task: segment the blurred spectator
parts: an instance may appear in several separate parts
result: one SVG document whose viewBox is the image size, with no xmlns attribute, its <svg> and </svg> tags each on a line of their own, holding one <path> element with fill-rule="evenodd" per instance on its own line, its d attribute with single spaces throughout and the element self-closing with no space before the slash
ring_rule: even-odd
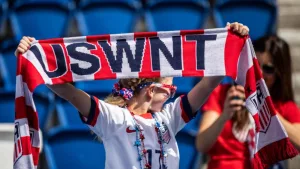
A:
<svg viewBox="0 0 300 169">
<path fill-rule="evenodd" d="M 196 144 L 199 151 L 206 152 L 210 157 L 208 164 L 208 169 L 223 168 L 242 168 L 246 169 L 251 168 L 248 146 L 246 139 L 248 131 L 251 126 L 250 118 L 249 114 L 244 107 L 244 90 L 242 86 L 236 86 L 228 84 L 226 85 L 220 85 L 216 88 L 202 108 L 203 116 L 197 138 Z M 300 111 L 294 101 L 294 97 L 292 89 L 292 82 L 291 77 L 292 73 L 291 68 L 291 58 L 288 44 L 283 40 L 275 35 L 261 38 L 254 42 L 255 51 L 262 69 L 264 79 L 269 90 L 278 116 L 286 131 L 291 141 L 298 150 L 300 150 L 300 136 L 299 132 L 300 128 Z M 284 164 L 277 163 L 275 168 L 284 168 Z"/>
</svg>

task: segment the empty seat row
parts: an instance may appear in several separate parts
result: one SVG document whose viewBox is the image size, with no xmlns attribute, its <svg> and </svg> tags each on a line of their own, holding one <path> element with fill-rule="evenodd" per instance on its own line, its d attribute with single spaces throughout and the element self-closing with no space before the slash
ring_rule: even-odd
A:
<svg viewBox="0 0 300 169">
<path fill-rule="evenodd" d="M 146 6 L 142 8 L 140 1 L 134 0 L 88 0 L 80 1 L 79 5 L 75 8 L 73 1 L 69 0 L 31 0 L 27 1 L 17 0 L 8 12 L 2 12 L 1 18 L 7 17 L 11 23 L 11 27 L 17 41 L 24 35 L 35 37 L 38 39 L 45 39 L 59 37 L 64 37 L 69 29 L 70 22 L 73 17 L 77 21 L 79 30 L 82 35 L 107 34 L 133 32 L 137 22 L 144 16 L 146 25 L 148 31 L 161 31 L 185 29 L 202 29 L 210 13 L 212 13 L 217 27 L 224 27 L 227 22 L 241 22 L 249 26 L 251 30 L 250 34 L 253 39 L 276 31 L 276 27 L 277 9 L 276 2 L 272 0 L 217 0 L 211 9 L 207 0 L 152 0 L 146 1 Z M 8 4 L 0 2 L 3 11 Z"/>
</svg>

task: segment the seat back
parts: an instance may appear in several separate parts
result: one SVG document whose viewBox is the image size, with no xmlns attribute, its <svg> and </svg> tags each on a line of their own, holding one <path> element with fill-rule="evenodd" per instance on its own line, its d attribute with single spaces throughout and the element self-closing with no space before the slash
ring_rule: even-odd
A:
<svg viewBox="0 0 300 169">
<path fill-rule="evenodd" d="M 150 31 L 162 31 L 179 30 L 194 29 L 198 29 L 202 28 L 207 18 L 208 14 L 209 6 L 206 0 L 154 0 L 152 1 L 148 1 L 147 6 L 146 15 L 145 19 L 148 27 Z"/>
<path fill-rule="evenodd" d="M 217 0 L 214 9 L 214 16 L 216 23 L 217 27 L 225 27 L 227 22 L 238 22 L 242 23 L 250 28 L 250 37 L 254 40 L 266 35 L 276 33 L 277 8 L 276 1 L 272 0 L 242 0 L 244 1 L 236 0 Z"/>
<path fill-rule="evenodd" d="M 118 80 L 112 79 L 114 80 L 96 80 L 92 81 L 78 82 L 75 84 L 76 87 L 85 91 L 89 93 L 97 93 L 109 95 L 107 94 L 111 93 L 113 86 Z"/>
<path fill-rule="evenodd" d="M 79 112 L 77 111 L 75 107 L 68 102 L 64 101 L 60 101 L 56 103 L 56 107 L 58 120 L 58 125 L 63 126 L 70 127 L 78 125 L 83 125 L 79 116 Z"/>
<path fill-rule="evenodd" d="M 14 51 L 16 50 L 17 44 L 17 43 L 13 42 L 15 43 L 7 42 L 9 43 L 3 42 L 2 43 L 0 57 L 0 66 L 1 74 L 3 78 L 4 82 L 4 89 L 7 91 L 13 91 L 15 90 L 16 76 L 16 71 L 17 59 L 15 55 L 14 57 Z"/>
<path fill-rule="evenodd" d="M 78 23 L 79 29 L 82 35 L 88 35 L 109 34 L 124 33 L 133 32 L 136 22 L 140 15 L 139 12 L 141 6 L 139 2 L 134 0 L 88 0 L 80 2 L 78 14 L 76 14 L 76 19 Z"/>
<path fill-rule="evenodd" d="M 55 128 L 50 131 L 48 140 L 45 144 L 45 153 L 48 164 L 49 169 L 73 168 L 80 169 L 104 169 L 105 163 L 105 152 L 103 144 L 98 141 L 91 133 L 89 129 L 75 128 L 70 129 L 60 128 Z"/>
<path fill-rule="evenodd" d="M 15 115 L 15 94 L 13 92 L 5 93 L 7 92 L 3 92 L 1 93 L 0 102 L 0 122 L 3 123 L 14 123 Z"/>
<path fill-rule="evenodd" d="M 180 159 L 179 168 L 182 169 L 190 169 L 194 168 L 195 165 L 199 165 L 197 164 L 195 164 L 197 157 L 198 153 L 195 146 L 195 136 L 192 135 L 187 132 L 183 131 L 180 131 L 176 136 L 177 143 L 179 148 L 179 153 L 181 154 Z"/>
<path fill-rule="evenodd" d="M 200 82 L 200 79 L 195 77 L 174 77 L 173 80 L 173 84 L 177 86 L 177 95 L 187 94 L 194 86 L 199 80 Z"/>
<path fill-rule="evenodd" d="M 53 38 L 62 37 L 66 34 L 68 24 L 72 9 L 72 0 L 31 0 L 25 1 L 19 0 L 14 5 L 14 9 L 10 16 L 11 25 L 17 40 L 21 39 L 22 36 L 29 36 L 34 37 L 37 39 L 46 39 Z"/>
<path fill-rule="evenodd" d="M 7 12 L 7 1 L 5 0 L 0 0 L 0 28 L 2 28 L 2 23 L 3 25 L 5 18 L 6 20 Z"/>
</svg>

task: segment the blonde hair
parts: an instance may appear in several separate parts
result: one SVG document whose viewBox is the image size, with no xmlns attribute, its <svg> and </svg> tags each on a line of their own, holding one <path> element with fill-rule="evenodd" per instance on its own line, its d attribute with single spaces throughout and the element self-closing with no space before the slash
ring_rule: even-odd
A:
<svg viewBox="0 0 300 169">
<path fill-rule="evenodd" d="M 165 78 L 129 78 L 127 79 L 120 79 L 118 83 L 120 84 L 120 88 L 125 88 L 134 90 L 133 91 L 133 96 L 136 96 L 139 92 L 138 88 L 137 90 L 138 85 L 143 83 L 150 82 L 159 82 L 163 80 Z M 120 107 L 124 107 L 126 105 L 126 101 L 123 97 L 119 96 L 115 96 L 114 94 L 111 94 L 105 98 L 104 101 L 107 103 L 120 106 Z"/>
</svg>

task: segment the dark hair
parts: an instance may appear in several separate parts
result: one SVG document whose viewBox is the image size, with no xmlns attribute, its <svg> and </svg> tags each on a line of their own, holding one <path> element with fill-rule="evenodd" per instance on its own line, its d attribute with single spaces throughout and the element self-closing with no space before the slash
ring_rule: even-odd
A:
<svg viewBox="0 0 300 169">
<path fill-rule="evenodd" d="M 292 77 L 291 58 L 289 46 L 287 42 L 275 35 L 270 35 L 272 36 L 267 36 L 257 39 L 259 40 L 254 41 L 253 45 L 256 52 L 268 52 L 273 60 L 273 64 L 276 70 L 276 79 L 271 89 L 269 89 L 270 93 L 271 96 L 274 101 L 280 101 L 284 102 L 289 101 L 294 101 L 294 98 L 292 86 Z"/>
</svg>

